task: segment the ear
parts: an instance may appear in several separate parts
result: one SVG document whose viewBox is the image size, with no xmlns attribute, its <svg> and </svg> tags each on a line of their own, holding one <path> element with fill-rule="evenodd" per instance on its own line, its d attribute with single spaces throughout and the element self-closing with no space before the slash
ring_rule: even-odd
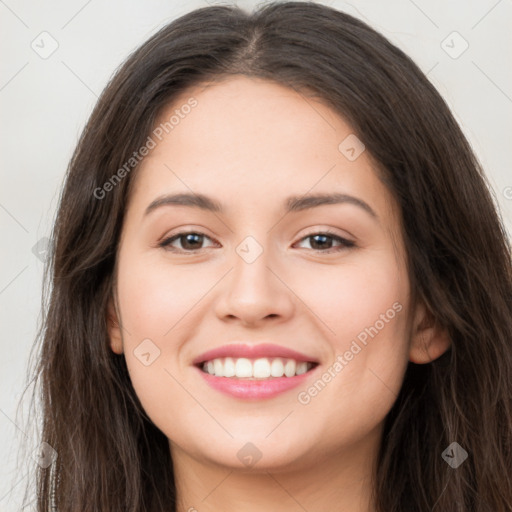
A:
<svg viewBox="0 0 512 512">
<path fill-rule="evenodd" d="M 116 309 L 112 296 L 111 296 L 108 303 L 107 310 L 107 323 L 108 333 L 110 341 L 110 346 L 113 352 L 117 354 L 123 354 L 123 343 L 121 333 L 121 329 L 119 325 L 119 316 Z"/>
<path fill-rule="evenodd" d="M 409 353 L 409 360 L 414 363 L 419 364 L 430 363 L 438 358 L 447 351 L 451 344 L 451 341 L 446 329 L 440 327 L 432 314 L 426 307 L 423 302 L 419 302 L 416 308 L 412 327 L 411 338 Z"/>
</svg>

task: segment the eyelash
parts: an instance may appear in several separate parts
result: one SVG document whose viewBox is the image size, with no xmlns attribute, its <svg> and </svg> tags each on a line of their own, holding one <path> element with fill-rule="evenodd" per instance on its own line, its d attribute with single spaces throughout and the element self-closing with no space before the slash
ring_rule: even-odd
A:
<svg viewBox="0 0 512 512">
<path fill-rule="evenodd" d="M 324 231 L 312 233 L 301 238 L 298 242 L 319 235 L 334 239 L 342 244 L 342 246 L 337 248 L 330 248 L 329 250 L 309 249 L 317 253 L 336 253 L 349 248 L 356 247 L 355 243 L 340 236 L 333 232 L 325 229 Z M 168 251 L 187 254 L 192 254 L 200 252 L 203 249 L 196 250 L 192 250 L 169 248 L 170 244 L 175 241 L 186 235 L 191 234 L 202 236 L 212 240 L 210 237 L 198 231 L 182 231 L 161 241 L 158 245 Z"/>
</svg>

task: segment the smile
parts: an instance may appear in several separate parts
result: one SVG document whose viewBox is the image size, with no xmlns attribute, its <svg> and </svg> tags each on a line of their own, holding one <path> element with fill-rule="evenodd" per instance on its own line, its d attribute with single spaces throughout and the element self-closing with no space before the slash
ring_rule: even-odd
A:
<svg viewBox="0 0 512 512">
<path fill-rule="evenodd" d="M 310 362 L 298 362 L 291 359 L 275 358 L 271 359 L 263 358 L 252 360 L 245 358 L 231 358 L 219 358 L 195 365 L 195 369 L 209 387 L 233 398 L 248 400 L 252 401 L 257 400 L 269 399 L 299 386 L 305 387 L 306 381 L 318 373 L 319 364 Z"/>
</svg>

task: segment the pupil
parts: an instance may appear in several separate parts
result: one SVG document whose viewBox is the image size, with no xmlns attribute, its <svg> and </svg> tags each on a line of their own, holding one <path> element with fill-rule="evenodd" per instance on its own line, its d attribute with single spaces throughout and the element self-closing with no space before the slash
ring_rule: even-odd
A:
<svg viewBox="0 0 512 512">
<path fill-rule="evenodd" d="M 190 245 L 189 242 L 191 242 L 192 247 L 190 248 L 195 248 L 194 245 L 194 239 L 195 237 L 195 242 L 197 245 L 197 239 L 202 237 L 202 235 L 192 233 L 190 234 L 184 235 L 183 239 L 184 238 L 186 242 L 183 245 L 184 248 L 188 248 L 185 246 Z"/>
<path fill-rule="evenodd" d="M 324 243 L 322 246 L 322 241 L 325 242 L 329 237 L 325 235 L 315 235 L 312 237 L 314 241 L 315 242 L 311 244 L 313 248 L 315 248 L 314 245 L 317 244 L 317 239 L 320 238 L 321 240 L 319 249 L 320 248 L 325 248 L 326 245 Z"/>
</svg>

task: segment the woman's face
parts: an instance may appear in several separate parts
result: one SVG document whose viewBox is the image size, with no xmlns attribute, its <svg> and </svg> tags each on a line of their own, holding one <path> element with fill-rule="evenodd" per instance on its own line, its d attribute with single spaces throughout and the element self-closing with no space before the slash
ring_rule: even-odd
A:
<svg viewBox="0 0 512 512">
<path fill-rule="evenodd" d="M 307 467 L 340 453 L 346 457 L 376 448 L 383 421 L 399 392 L 408 361 L 412 356 L 411 342 L 416 316 L 410 309 L 410 289 L 397 207 L 391 195 L 378 178 L 369 157 L 349 126 L 328 107 L 287 88 L 257 79 L 238 77 L 188 90 L 162 114 L 162 124 L 175 116 L 165 129 L 155 126 L 148 156 L 141 163 L 125 217 L 118 257 L 118 309 L 110 314 L 122 324 L 122 330 L 110 327 L 111 349 L 124 354 L 135 391 L 149 417 L 168 438 L 173 456 L 191 457 L 196 460 L 239 469 L 256 463 L 261 468 Z M 208 376 L 194 363 L 212 358 L 204 353 L 227 345 L 223 357 L 233 356 L 232 365 L 221 358 L 207 366 L 212 371 L 240 371 L 233 377 Z M 263 378 L 269 371 L 280 373 L 302 367 L 280 349 L 294 350 L 316 366 L 301 376 Z M 197 200 L 181 204 L 156 200 L 177 194 L 204 195 L 221 208 L 213 211 Z M 253 347 L 264 343 L 278 346 L 273 353 L 266 348 L 255 355 L 232 351 L 234 343 Z M 258 379 L 235 377 L 257 366 Z M 338 194 L 337 200 L 313 200 L 308 197 Z"/>
</svg>

